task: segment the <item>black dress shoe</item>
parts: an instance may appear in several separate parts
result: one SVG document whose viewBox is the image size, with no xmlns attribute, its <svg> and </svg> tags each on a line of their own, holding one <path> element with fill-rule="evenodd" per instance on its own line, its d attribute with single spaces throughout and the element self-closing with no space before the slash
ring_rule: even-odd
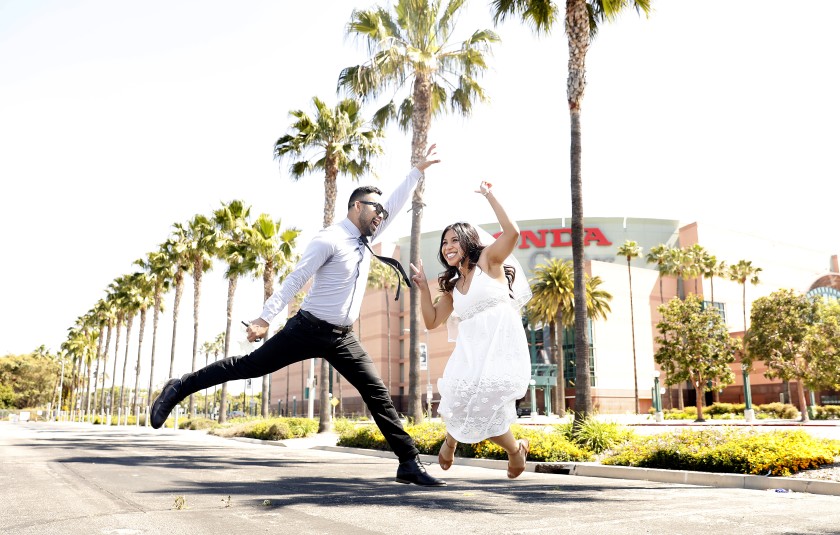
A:
<svg viewBox="0 0 840 535">
<path fill-rule="evenodd" d="M 174 378 L 167 381 L 160 394 L 155 400 L 150 411 L 151 425 L 153 428 L 157 429 L 163 426 L 173 408 L 180 400 L 179 394 L 182 384 L 181 378 Z"/>
<path fill-rule="evenodd" d="M 422 486 L 445 486 L 446 482 L 440 479 L 435 478 L 427 473 L 418 456 L 416 458 L 400 463 L 397 470 L 396 481 L 402 483 L 408 484 L 412 483 Z"/>
</svg>

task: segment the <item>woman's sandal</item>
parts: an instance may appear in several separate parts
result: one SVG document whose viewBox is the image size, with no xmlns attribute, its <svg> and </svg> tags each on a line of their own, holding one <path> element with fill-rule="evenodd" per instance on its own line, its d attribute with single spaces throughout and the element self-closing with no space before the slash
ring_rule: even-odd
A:
<svg viewBox="0 0 840 535">
<path fill-rule="evenodd" d="M 457 441 L 454 445 L 450 445 L 446 437 L 439 451 L 438 460 L 440 467 L 444 470 L 448 470 L 454 462 L 455 458 L 455 452 L 457 445 Z M 444 447 L 451 448 L 451 457 L 447 458 L 443 456 Z"/>
<path fill-rule="evenodd" d="M 517 453 L 517 455 L 521 454 L 523 458 L 523 462 L 522 466 L 516 468 L 512 467 L 509 459 L 507 471 L 507 478 L 513 479 L 519 476 L 525 471 L 527 460 L 527 456 L 530 449 L 530 444 L 528 439 L 522 439 L 518 441 L 519 447 Z"/>
</svg>

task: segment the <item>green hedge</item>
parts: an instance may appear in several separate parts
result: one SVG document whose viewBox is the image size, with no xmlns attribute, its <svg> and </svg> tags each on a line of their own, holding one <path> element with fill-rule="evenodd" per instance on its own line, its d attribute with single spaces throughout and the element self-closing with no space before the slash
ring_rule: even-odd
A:
<svg viewBox="0 0 840 535">
<path fill-rule="evenodd" d="M 798 419 L 800 414 L 797 408 L 790 404 L 775 403 L 766 404 L 753 406 L 756 419 Z M 721 403 L 715 403 L 710 406 L 703 408 L 703 415 L 705 419 L 744 419 L 745 404 Z M 687 406 L 682 410 L 675 408 L 663 411 L 663 417 L 667 420 L 697 420 L 697 411 L 695 406 Z M 655 411 L 650 409 L 650 415 Z"/>
<path fill-rule="evenodd" d="M 814 468 L 833 462 L 840 453 L 840 441 L 814 438 L 802 430 L 765 432 L 726 426 L 725 428 L 696 431 L 685 430 L 679 433 L 667 433 L 635 438 L 616 447 L 601 460 L 602 464 L 655 468 L 763 475 L 787 476 L 802 470 Z"/>
<path fill-rule="evenodd" d="M 535 461 L 553 462 L 570 461 L 591 461 L 595 458 L 592 453 L 579 447 L 568 440 L 561 429 L 556 428 L 546 432 L 542 430 L 526 428 L 522 426 L 514 425 L 510 428 L 516 438 L 527 438 L 530 442 L 529 459 Z M 391 451 L 382 434 L 374 425 L 364 426 L 348 426 L 341 429 L 337 444 L 340 446 Z M 427 422 L 417 425 L 406 425 L 405 430 L 414 440 L 417 448 L 421 454 L 437 455 L 446 434 L 445 426 L 440 423 Z M 469 458 L 507 459 L 507 453 L 500 447 L 489 441 L 483 441 L 476 444 L 459 444 L 456 451 L 457 456 Z"/>
<path fill-rule="evenodd" d="M 318 420 L 305 418 L 291 418 L 277 417 L 277 418 L 249 420 L 235 419 L 225 424 L 219 424 L 211 420 L 213 426 L 208 430 L 209 434 L 226 437 L 244 437 L 265 440 L 280 440 L 292 438 L 301 438 L 316 433 L 318 429 Z"/>
<path fill-rule="evenodd" d="M 814 411 L 813 418 L 819 420 L 827 420 L 840 419 L 840 406 L 836 405 L 827 405 L 823 406 L 818 406 L 814 407 Z"/>
</svg>

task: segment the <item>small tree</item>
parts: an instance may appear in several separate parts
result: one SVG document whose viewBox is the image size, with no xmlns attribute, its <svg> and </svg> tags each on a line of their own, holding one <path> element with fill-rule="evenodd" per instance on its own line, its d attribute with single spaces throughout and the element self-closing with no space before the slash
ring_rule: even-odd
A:
<svg viewBox="0 0 840 535">
<path fill-rule="evenodd" d="M 820 356 L 814 368 L 815 373 L 808 386 L 813 389 L 824 387 L 840 390 L 840 301 L 835 300 L 819 301 L 819 317 L 806 342 L 810 353 Z"/>
<path fill-rule="evenodd" d="M 798 380 L 800 384 L 798 399 L 802 422 L 809 422 L 804 393 L 805 386 L 813 389 L 822 384 L 829 385 L 831 376 L 837 374 L 837 339 L 832 340 L 833 325 L 837 320 L 837 314 L 820 300 L 814 299 L 786 288 L 755 300 L 751 312 L 751 325 L 746 337 L 746 353 L 744 358 L 747 365 L 757 360 L 763 361 L 768 369 L 764 376 L 773 379 L 778 378 L 784 381 Z"/>
<path fill-rule="evenodd" d="M 704 308 L 701 299 L 695 295 L 690 295 L 684 300 L 674 299 L 659 307 L 662 318 L 657 327 L 661 335 L 656 338 L 659 348 L 654 356 L 655 360 L 667 374 L 666 382 L 671 383 L 687 380 L 694 385 L 696 396 L 697 422 L 704 421 L 702 410 L 703 404 L 703 392 L 710 389 L 707 385 L 709 380 L 723 386 L 734 383 L 734 375 L 728 365 L 734 361 L 734 354 L 738 347 L 738 342 L 729 335 L 724 322 L 717 310 L 711 307 Z"/>
</svg>

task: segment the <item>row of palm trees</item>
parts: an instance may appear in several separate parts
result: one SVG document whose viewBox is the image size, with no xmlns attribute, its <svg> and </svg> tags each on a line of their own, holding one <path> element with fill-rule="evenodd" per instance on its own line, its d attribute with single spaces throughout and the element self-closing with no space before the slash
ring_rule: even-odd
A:
<svg viewBox="0 0 840 535">
<path fill-rule="evenodd" d="M 498 35 L 490 29 L 476 30 L 460 43 L 451 42 L 455 23 L 467 0 L 398 0 L 393 6 L 354 11 L 347 26 L 347 35 L 365 41 L 371 54 L 365 62 L 341 70 L 337 87 L 352 98 L 341 105 L 358 109 L 357 101 L 368 102 L 383 98 L 387 102 L 373 114 L 373 127 L 366 135 L 368 140 L 375 141 L 375 131 L 395 122 L 403 131 L 411 131 L 411 166 L 421 160 L 426 152 L 432 119 L 448 111 L 469 116 L 475 103 L 485 101 L 488 97 L 478 80 L 487 68 L 487 59 L 492 45 L 499 41 Z M 538 34 L 547 33 L 562 20 L 569 45 L 567 92 L 571 129 L 571 177 L 574 304 L 579 313 L 575 315 L 575 348 L 577 371 L 576 408 L 582 418 L 593 413 L 589 380 L 589 361 L 583 244 L 583 216 L 581 154 L 581 106 L 585 84 L 585 61 L 589 44 L 603 22 L 612 20 L 628 6 L 646 14 L 651 10 L 649 0 L 621 0 L 614 2 L 599 0 L 567 0 L 563 6 L 549 0 L 491 0 L 490 7 L 496 25 L 509 17 L 518 17 Z M 318 158 L 297 160 L 291 166 L 293 178 L 319 168 L 325 172 L 325 226 L 332 217 L 335 197 L 334 177 L 339 173 L 339 159 L 356 145 L 341 139 L 325 143 L 326 138 L 313 133 L 320 127 L 319 121 L 308 121 L 301 117 L 295 133 L 279 138 L 276 147 L 277 157 L 303 154 L 314 145 L 325 149 Z M 410 331 L 409 412 L 417 423 L 423 420 L 420 389 L 419 356 L 420 311 L 418 289 L 411 288 Z M 176 291 L 174 310 L 176 319 L 184 274 L 191 273 L 195 283 L 194 308 L 194 327 L 198 324 L 198 306 L 201 277 L 213 257 L 207 246 L 192 248 L 191 262 L 175 270 L 170 280 Z M 413 195 L 409 262 L 419 262 L 424 185 L 422 179 Z M 89 321 L 109 333 L 118 320 L 98 317 Z M 197 228 L 182 227 L 184 234 L 210 227 L 207 221 L 194 221 Z M 351 163 L 344 171 L 357 176 L 364 169 Z M 326 364 L 322 362 L 321 389 L 326 388 Z M 176 242 L 177 254 L 188 254 L 182 243 Z M 377 153 L 372 147 L 369 152 L 358 152 L 362 159 Z M 197 355 L 197 339 L 194 333 L 193 366 Z M 316 108 L 324 112 L 330 108 L 315 100 Z M 156 318 L 161 304 L 153 303 Z M 173 320 L 173 346 L 177 323 Z M 161 282 L 154 278 L 150 283 L 153 287 Z M 189 412 L 194 413 L 192 397 Z M 329 416 L 329 409 L 320 412 Z"/>
<path fill-rule="evenodd" d="M 139 271 L 117 277 L 107 288 L 106 294 L 70 328 L 62 349 L 73 362 L 72 392 L 86 390 L 84 409 L 87 414 L 105 413 L 107 409 L 114 413 L 140 415 L 141 358 L 148 310 L 152 310 L 153 323 L 151 356 L 148 375 L 148 395 L 154 391 L 154 378 L 157 350 L 156 343 L 164 295 L 174 289 L 172 334 L 168 378 L 175 374 L 176 339 L 180 307 L 186 276 L 192 276 L 194 290 L 192 371 L 196 370 L 200 349 L 198 337 L 200 304 L 203 275 L 213 268 L 215 259 L 225 263 L 224 276 L 228 284 L 226 308 L 227 319 L 222 348 L 224 357 L 229 357 L 233 305 L 238 279 L 248 276 L 262 278 L 265 300 L 274 292 L 274 279 L 285 277 L 295 260 L 293 251 L 299 230 L 292 228 L 282 230 L 280 222 L 263 213 L 251 222 L 250 208 L 241 201 L 234 200 L 222 205 L 209 216 L 198 214 L 185 223 L 175 223 L 169 237 L 155 250 L 135 262 Z M 126 398 L 126 380 L 134 319 L 139 315 L 140 320 L 134 373 L 135 381 L 130 402 Z M 110 388 L 106 387 L 112 334 L 115 338 Z M 121 381 L 117 387 L 117 374 L 124 326 L 125 336 Z M 264 377 L 262 415 L 268 415 L 268 380 Z M 188 411 L 193 418 L 196 412 L 194 398 L 190 395 Z M 226 384 L 222 388 L 223 402 L 227 393 Z M 223 410 L 219 420 L 224 421 L 226 417 Z"/>
<path fill-rule="evenodd" d="M 761 268 L 753 266 L 751 261 L 739 260 L 736 264 L 728 265 L 697 243 L 687 247 L 670 247 L 664 244 L 660 244 L 650 249 L 644 260 L 649 264 L 655 264 L 659 274 L 659 285 L 660 303 L 664 302 L 662 281 L 665 276 L 677 277 L 678 283 L 693 280 L 695 295 L 699 295 L 698 282 L 704 278 L 708 279 L 710 284 L 710 301 L 715 307 L 714 292 L 714 278 L 721 278 L 736 282 L 742 286 L 743 332 L 746 333 L 746 288 L 747 282 L 755 286 L 760 282 L 759 275 Z M 634 377 L 635 412 L 639 413 L 638 375 L 637 374 L 631 262 L 642 255 L 642 249 L 636 241 L 628 240 L 617 250 L 617 255 L 625 258 L 627 263 L 631 316 L 632 346 Z M 683 408 L 684 403 L 681 387 L 677 391 L 679 409 Z M 678 298 L 684 299 L 687 293 L 684 286 L 678 289 Z"/>
<path fill-rule="evenodd" d="M 478 80 L 488 67 L 487 59 L 499 36 L 490 29 L 475 30 L 462 42 L 453 42 L 454 28 L 466 0 L 398 0 L 393 6 L 354 11 L 346 28 L 347 35 L 366 43 L 370 56 L 363 62 L 343 69 L 338 78 L 338 90 L 351 98 L 335 108 L 336 115 L 341 107 L 359 109 L 354 103 L 378 101 L 381 105 L 373 115 L 373 128 L 365 133 L 371 145 L 358 153 L 362 158 L 376 154 L 374 147 L 379 130 L 389 124 L 395 124 L 404 132 L 411 131 L 411 167 L 424 158 L 433 119 L 448 112 L 469 116 L 475 104 L 489 99 Z M 564 5 L 550 0 L 491 0 L 490 9 L 496 25 L 510 17 L 516 17 L 539 33 L 547 33 L 562 20 L 568 38 L 569 50 L 567 94 L 571 124 L 571 176 L 574 301 L 579 313 L 575 317 L 577 375 L 576 406 L 583 419 L 592 413 L 590 388 L 583 244 L 583 214 L 581 168 L 581 105 L 585 83 L 585 59 L 589 44 L 602 22 L 614 20 L 625 8 L 633 6 L 638 12 L 650 13 L 650 0 L 567 0 Z M 319 120 L 311 120 L 299 111 L 291 113 L 300 120 L 293 133 L 278 140 L 275 151 L 278 157 L 304 154 L 313 144 L 322 150 L 315 159 L 297 159 L 289 167 L 294 178 L 318 168 L 325 172 L 325 227 L 331 221 L 336 190 L 334 178 L 340 171 L 356 177 L 363 168 L 356 165 L 340 170 L 340 158 L 359 141 L 352 136 L 325 143 L 328 137 L 316 133 L 322 124 Z M 424 421 L 420 388 L 419 349 L 421 328 L 419 290 L 414 286 L 410 292 L 409 389 L 409 414 L 417 422 Z M 424 183 L 422 179 L 413 193 L 409 261 L 415 265 L 419 262 Z M 322 362 L 321 373 L 322 405 L 325 399 L 327 364 Z M 329 109 L 323 102 L 313 99 L 320 116 Z M 329 410 L 322 410 L 321 415 L 329 415 Z"/>
</svg>

